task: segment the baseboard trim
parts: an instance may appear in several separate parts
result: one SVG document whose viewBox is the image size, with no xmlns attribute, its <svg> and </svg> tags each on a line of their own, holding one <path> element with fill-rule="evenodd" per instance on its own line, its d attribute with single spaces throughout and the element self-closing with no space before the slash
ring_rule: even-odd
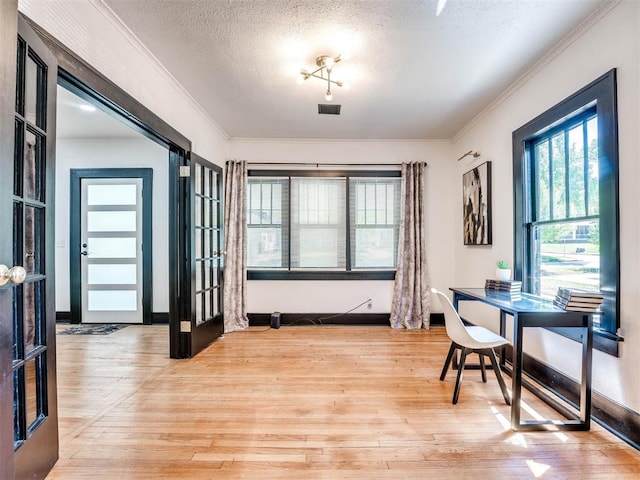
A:
<svg viewBox="0 0 640 480">
<path fill-rule="evenodd" d="M 152 324 L 168 324 L 169 322 L 169 313 L 167 312 L 152 312 L 151 317 L 152 315 Z"/>
<path fill-rule="evenodd" d="M 152 312 L 152 324 L 169 324 L 169 312 Z M 71 319 L 71 312 L 67 311 L 56 311 L 56 323 L 69 323 Z"/>
<path fill-rule="evenodd" d="M 280 325 L 284 326 L 309 325 L 389 325 L 389 314 L 376 314 L 372 313 L 358 314 L 298 313 L 281 313 Z M 263 326 L 271 324 L 271 313 L 249 313 L 248 316 L 250 326 Z"/>
<path fill-rule="evenodd" d="M 281 319 L 280 324 L 284 326 L 305 325 L 360 325 L 364 326 L 389 325 L 389 313 L 342 314 L 312 313 L 281 313 Z M 271 313 L 249 313 L 248 316 L 250 326 L 265 326 L 271 324 Z M 430 316 L 430 324 L 433 326 L 440 326 L 444 325 L 444 313 L 432 313 Z"/>
</svg>

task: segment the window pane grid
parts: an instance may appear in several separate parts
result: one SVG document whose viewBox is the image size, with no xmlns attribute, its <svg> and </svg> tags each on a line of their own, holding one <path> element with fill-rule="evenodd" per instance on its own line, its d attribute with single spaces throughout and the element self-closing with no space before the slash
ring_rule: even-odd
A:
<svg viewBox="0 0 640 480">
<path fill-rule="evenodd" d="M 593 115 L 566 124 L 536 139 L 531 148 L 532 155 L 534 184 L 531 190 L 531 201 L 534 213 L 532 221 L 528 223 L 530 256 L 531 292 L 552 299 L 560 286 L 596 290 L 600 290 L 600 244 L 598 206 L 599 180 L 597 142 L 597 117 Z M 600 318 L 594 318 L 594 324 L 599 325 Z"/>
<path fill-rule="evenodd" d="M 317 268 L 342 270 L 346 268 L 346 221 L 345 178 L 323 178 L 291 177 L 292 196 L 291 207 L 291 233 L 290 237 L 291 251 L 291 269 Z"/>
<path fill-rule="evenodd" d="M 337 176 L 333 177 L 298 176 L 289 177 L 266 177 L 250 176 L 248 180 L 247 198 L 248 210 L 248 268 L 280 268 L 288 270 L 322 270 L 345 271 L 356 269 L 394 269 L 396 260 L 399 212 L 400 178 L 396 176 L 365 177 Z"/>
<path fill-rule="evenodd" d="M 288 248 L 283 233 L 287 226 L 288 216 L 285 212 L 286 208 L 288 191 L 288 178 L 276 177 L 267 178 L 253 177 L 248 180 L 247 197 L 247 265 L 256 268 L 280 268 L 287 267 Z"/>
<path fill-rule="evenodd" d="M 562 220 L 597 215 L 598 209 L 597 127 L 595 115 L 539 139 L 537 139 L 531 150 L 533 154 L 533 170 L 534 182 L 532 203 L 534 207 L 535 216 L 534 221 Z"/>
<path fill-rule="evenodd" d="M 399 210 L 400 178 L 353 178 L 349 180 L 357 187 L 350 189 L 350 203 L 356 207 L 352 215 L 351 236 L 351 249 L 352 269 L 395 268 L 397 248 Z"/>
</svg>

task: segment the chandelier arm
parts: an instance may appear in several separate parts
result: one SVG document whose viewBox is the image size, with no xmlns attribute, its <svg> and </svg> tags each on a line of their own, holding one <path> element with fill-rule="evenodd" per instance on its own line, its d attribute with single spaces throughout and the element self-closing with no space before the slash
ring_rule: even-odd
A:
<svg viewBox="0 0 640 480">
<path fill-rule="evenodd" d="M 316 75 L 319 71 L 320 72 L 325 68 L 327 67 L 323 66 L 320 66 L 315 70 L 311 72 L 303 73 L 304 75 L 313 76 L 317 78 L 323 78 L 324 80 L 324 77 Z"/>
<path fill-rule="evenodd" d="M 309 73 L 308 76 L 320 79 L 326 81 L 327 81 L 327 79 L 328 78 L 317 75 Z M 334 84 L 338 86 L 342 86 L 342 82 L 341 81 L 328 80 L 330 83 Z"/>
</svg>

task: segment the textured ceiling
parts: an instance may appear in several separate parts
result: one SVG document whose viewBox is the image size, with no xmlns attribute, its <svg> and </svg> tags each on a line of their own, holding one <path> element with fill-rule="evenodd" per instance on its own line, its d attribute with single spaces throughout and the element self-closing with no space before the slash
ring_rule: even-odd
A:
<svg viewBox="0 0 640 480">
<path fill-rule="evenodd" d="M 436 16 L 437 0 L 255 0 L 102 0 L 231 137 L 276 138 L 449 139 L 599 6 L 602 0 L 449 0 L 441 14 Z M 295 80 L 301 67 L 312 68 L 317 54 L 349 53 L 351 57 L 335 66 L 333 78 L 350 82 L 350 90 L 334 88 L 333 103 L 342 104 L 341 116 L 318 116 L 317 103 L 324 103 L 325 83 L 313 78 L 299 86 Z"/>
</svg>

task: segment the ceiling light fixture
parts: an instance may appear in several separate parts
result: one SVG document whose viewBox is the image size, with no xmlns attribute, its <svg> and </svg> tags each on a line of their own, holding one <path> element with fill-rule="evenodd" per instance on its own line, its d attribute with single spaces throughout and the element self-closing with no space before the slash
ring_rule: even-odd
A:
<svg viewBox="0 0 640 480">
<path fill-rule="evenodd" d="M 325 94 L 325 98 L 327 101 L 331 101 L 333 97 L 331 89 L 332 84 L 341 87 L 349 88 L 345 82 L 333 80 L 331 78 L 331 74 L 335 64 L 341 61 L 341 56 L 332 57 L 328 55 L 319 55 L 316 59 L 317 68 L 313 71 L 309 71 L 305 69 L 301 69 L 300 73 L 297 80 L 298 84 L 301 84 L 311 77 L 317 78 L 327 82 L 327 89 Z"/>
</svg>

